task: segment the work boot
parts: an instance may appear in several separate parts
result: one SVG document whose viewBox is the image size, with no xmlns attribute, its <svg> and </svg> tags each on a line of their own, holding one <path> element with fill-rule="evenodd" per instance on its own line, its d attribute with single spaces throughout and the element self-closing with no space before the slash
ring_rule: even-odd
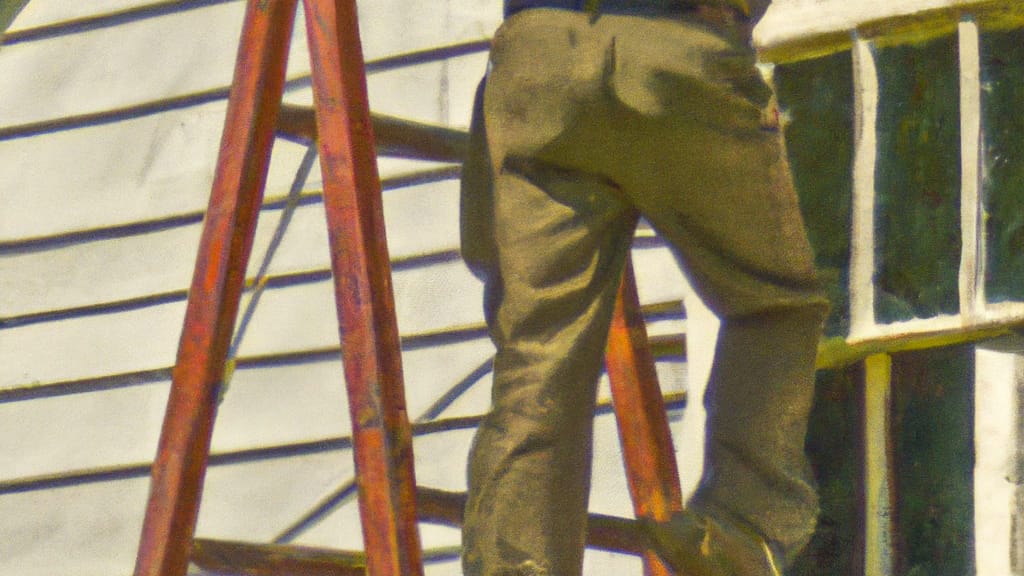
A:
<svg viewBox="0 0 1024 576">
<path fill-rule="evenodd" d="M 641 519 L 643 530 L 649 538 L 651 546 L 662 559 L 676 574 L 688 576 L 781 576 L 781 555 L 777 554 L 766 541 L 752 530 L 720 521 L 688 511 L 675 513 L 667 523 Z"/>
</svg>

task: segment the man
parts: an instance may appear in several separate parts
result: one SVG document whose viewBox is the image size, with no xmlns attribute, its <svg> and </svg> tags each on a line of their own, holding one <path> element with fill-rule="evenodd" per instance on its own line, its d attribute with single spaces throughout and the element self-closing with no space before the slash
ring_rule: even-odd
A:
<svg viewBox="0 0 1024 576">
<path fill-rule="evenodd" d="M 757 70 L 749 33 L 770 0 L 603 0 L 598 7 L 580 5 L 581 0 L 506 0 L 506 20 L 494 37 L 486 83 L 479 90 L 463 184 L 463 251 L 468 263 L 486 280 L 485 313 L 496 348 L 492 408 L 481 424 L 470 458 L 463 564 L 467 576 L 532 575 L 574 576 L 581 573 L 591 461 L 591 432 L 596 390 L 615 293 L 637 220 L 642 214 L 673 248 L 696 290 L 722 322 L 707 394 L 706 456 L 701 484 L 684 511 L 665 524 L 645 523 L 652 545 L 673 568 L 689 576 L 776 576 L 809 539 L 816 522 L 817 498 L 804 452 L 804 437 L 812 397 L 815 353 L 827 304 L 818 287 L 770 91 Z"/>
</svg>

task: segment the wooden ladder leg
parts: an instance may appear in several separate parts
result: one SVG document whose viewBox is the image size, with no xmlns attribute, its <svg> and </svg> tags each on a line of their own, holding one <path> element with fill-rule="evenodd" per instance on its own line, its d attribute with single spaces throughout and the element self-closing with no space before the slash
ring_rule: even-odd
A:
<svg viewBox="0 0 1024 576">
<path fill-rule="evenodd" d="M 648 344 L 644 321 L 640 308 L 632 262 L 627 260 L 617 299 L 607 347 L 606 363 L 635 515 L 658 520 L 667 520 L 673 512 L 683 509 L 678 470 L 664 403 L 656 374 L 654 359 Z M 645 576 L 671 576 L 671 572 L 651 550 L 644 554 Z"/>
<path fill-rule="evenodd" d="M 352 419 L 354 451 L 359 482 L 360 508 L 370 576 L 419 576 L 422 572 L 421 552 L 416 521 L 412 437 L 405 406 L 399 338 L 395 314 L 379 180 L 366 89 L 366 79 L 354 0 L 304 0 L 313 71 L 314 94 L 327 216 L 344 364 Z"/>
<path fill-rule="evenodd" d="M 138 576 L 180 576 L 185 574 L 197 518 L 220 386 L 224 376 L 227 352 L 233 330 L 267 172 L 277 111 L 280 105 L 296 0 L 261 1 L 253 0 L 248 3 L 216 171 L 193 278 L 167 409 L 152 475 L 151 487 L 134 574 Z"/>
</svg>

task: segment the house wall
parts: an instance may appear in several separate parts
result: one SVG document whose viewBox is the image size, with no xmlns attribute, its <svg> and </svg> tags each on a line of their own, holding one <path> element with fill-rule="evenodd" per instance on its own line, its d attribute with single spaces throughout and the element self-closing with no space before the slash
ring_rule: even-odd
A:
<svg viewBox="0 0 1024 576">
<path fill-rule="evenodd" d="M 240 1 L 32 0 L 11 25 L 0 61 L 0 575 L 126 575 L 132 568 L 153 456 L 222 126 L 243 5 Z M 205 537 L 348 548 L 361 547 L 347 438 L 350 431 L 337 346 L 318 170 L 304 145 L 277 140 L 249 274 L 265 269 L 274 280 L 253 310 L 237 350 L 242 361 L 221 403 L 198 533 Z M 419 423 L 480 414 L 487 408 L 491 346 L 482 333 L 481 286 L 458 259 L 458 188 L 451 166 L 383 157 L 379 163 L 395 280 L 410 416 Z M 949 311 L 956 301 L 951 243 L 958 242 L 950 211 L 955 199 L 955 83 L 948 79 L 956 52 L 944 39 L 878 53 L 885 105 L 880 132 L 879 196 L 898 218 L 882 223 L 879 315 L 883 321 Z M 974 442 L 973 397 L 974 349 L 962 348 L 896 358 L 895 424 L 898 574 L 961 574 L 971 570 Z M 473 91 L 487 63 L 484 52 L 462 46 L 488 38 L 501 20 L 497 0 L 390 0 L 359 4 L 373 111 L 465 129 Z M 854 150 L 852 63 L 848 51 L 775 68 L 775 81 L 791 122 L 787 130 L 793 169 L 818 262 L 833 297 L 832 336 L 849 332 L 850 177 Z M 824 514 L 817 539 L 797 565 L 797 574 L 848 574 L 859 568 L 860 384 L 855 370 L 822 373 L 808 445 L 822 486 Z M 989 292 L 1005 299 L 1020 299 L 1019 185 L 1024 169 L 1017 112 L 1024 64 L 1019 33 L 983 33 L 986 179 L 990 223 Z M 716 323 L 691 295 L 671 255 L 657 241 L 643 240 L 634 251 L 644 304 L 668 304 L 671 312 L 651 319 L 652 334 L 687 333 L 688 357 L 661 360 L 658 371 L 665 392 L 688 392 L 691 402 L 670 412 L 684 484 L 691 489 L 699 473 L 702 415 L 698 401 L 710 358 Z M 757 33 L 761 43 L 779 42 L 815 27 L 840 30 L 866 18 L 960 3 L 940 0 L 914 2 L 779 0 Z M 456 428 L 416 436 L 417 474 L 423 486 L 464 490 L 463 469 L 472 429 Z M 598 419 L 592 511 L 627 516 L 631 514 L 612 416 L 605 411 Z M 423 525 L 423 544 L 434 556 L 427 574 L 458 574 L 456 529 Z M 302 17 L 296 27 L 285 102 L 311 103 Z M 640 562 L 634 557 L 589 551 L 586 575 L 641 574 Z M 1002 358 L 993 364 L 996 383 L 1013 373 Z M 437 332 L 450 334 L 444 344 L 416 345 Z M 286 216 L 287 197 L 301 195 L 294 213 Z M 392 56 L 419 54 L 394 67 Z"/>
<path fill-rule="evenodd" d="M 147 2 L 138 0 L 105 0 L 85 3 L 33 0 L 15 19 L 0 53 L 0 341 L 0 574 L 26 576 L 64 573 L 84 576 L 126 574 L 132 569 L 148 484 L 148 466 L 155 452 L 204 209 L 211 184 L 244 4 L 238 1 Z M 197 534 L 203 537 L 359 549 L 362 544 L 352 485 L 349 420 L 342 378 L 318 170 L 304 145 L 276 141 L 249 273 L 256 277 L 264 263 L 271 279 L 238 344 L 240 363 L 221 402 Z M 407 343 L 403 358 L 410 417 L 418 424 L 480 414 L 488 407 L 490 345 L 482 328 L 481 286 L 458 258 L 458 184 L 450 165 L 382 157 L 381 172 L 400 330 Z M 477 0 L 360 2 L 360 16 L 372 109 L 377 112 L 465 130 L 475 85 L 484 71 L 487 54 L 464 44 L 488 39 L 500 21 L 500 2 Z M 423 486 L 462 491 L 471 428 L 416 435 L 417 474 Z M 632 514 L 612 416 L 605 410 L 598 419 L 593 511 L 620 515 Z M 670 254 L 649 240 L 635 252 L 644 304 L 679 302 L 686 285 Z M 458 574 L 457 529 L 422 525 L 429 574 Z M 300 105 L 312 102 L 301 13 L 294 34 L 285 101 Z M 594 552 L 587 557 L 587 574 L 639 574 L 635 557 Z M 677 358 L 661 362 L 662 385 L 667 392 L 684 391 L 688 366 Z M 680 333 L 685 321 L 677 303 L 651 327 L 654 333 Z M 695 439 L 682 449 L 686 482 L 693 485 L 701 460 Z M 700 428 L 699 421 L 675 411 L 675 430 Z M 441 344 L 423 345 L 423 336 L 446 332 Z M 290 193 L 301 195 L 293 214 L 285 208 Z M 392 57 L 413 54 L 398 66 Z"/>
</svg>

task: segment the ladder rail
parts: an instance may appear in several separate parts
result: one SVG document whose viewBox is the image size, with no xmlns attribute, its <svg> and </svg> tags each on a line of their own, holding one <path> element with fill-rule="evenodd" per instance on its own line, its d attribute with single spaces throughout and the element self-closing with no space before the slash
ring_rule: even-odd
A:
<svg viewBox="0 0 1024 576">
<path fill-rule="evenodd" d="M 351 415 L 367 573 L 373 576 L 420 576 L 424 559 L 418 533 L 411 430 L 404 398 L 400 337 L 397 325 L 373 132 L 375 122 L 370 113 L 355 0 L 303 0 L 313 74 L 315 132 L 303 118 L 304 132 L 317 134 L 343 363 Z M 250 0 L 247 6 L 218 163 L 196 264 L 162 435 L 152 473 L 151 491 L 137 557 L 135 576 L 184 576 L 191 554 L 219 394 L 229 368 L 228 354 L 263 194 L 276 125 L 279 121 L 291 33 L 298 0 Z M 663 520 L 682 505 L 670 432 L 636 291 L 631 262 L 621 284 L 606 357 L 637 515 Z M 647 551 L 645 559 L 649 576 L 669 574 L 657 557 Z M 642 545 L 635 535 L 625 538 L 625 547 L 637 553 Z M 465 145 L 458 141 L 448 155 Z"/>
<path fill-rule="evenodd" d="M 682 510 L 683 506 L 679 475 L 665 403 L 658 382 L 654 358 L 648 339 L 640 305 L 632 259 L 627 258 L 615 305 L 606 354 L 606 364 L 630 491 L 636 516 L 661 521 L 669 520 L 673 512 Z M 652 550 L 646 550 L 643 555 L 645 576 L 671 576 L 672 572 Z"/>
<path fill-rule="evenodd" d="M 368 572 L 373 575 L 418 576 L 423 571 L 415 508 L 415 478 L 413 468 L 412 439 L 403 390 L 401 356 L 380 191 L 355 0 L 304 0 L 306 24 L 314 72 L 314 95 L 333 274 L 344 365 L 351 412 L 361 515 L 368 560 Z"/>
<path fill-rule="evenodd" d="M 185 574 L 197 517 L 212 434 L 218 394 L 225 372 L 226 361 L 269 164 L 276 115 L 283 91 L 285 71 L 296 0 L 282 0 L 270 3 L 250 2 L 247 9 L 216 171 L 193 278 L 165 419 L 153 468 L 150 492 L 135 568 L 134 576 L 167 576 Z"/>
<path fill-rule="evenodd" d="M 371 575 L 414 575 L 422 572 L 415 514 L 415 502 L 411 434 L 404 409 L 399 346 L 375 159 L 354 1 L 306 1 L 319 127 L 321 156 L 346 375 L 353 416 L 355 453 L 362 478 L 361 504 Z M 250 0 L 247 6 L 215 180 L 203 232 L 157 458 L 136 563 L 135 576 L 180 576 L 186 572 L 195 529 L 217 404 L 265 182 L 281 99 L 297 0 Z"/>
</svg>

